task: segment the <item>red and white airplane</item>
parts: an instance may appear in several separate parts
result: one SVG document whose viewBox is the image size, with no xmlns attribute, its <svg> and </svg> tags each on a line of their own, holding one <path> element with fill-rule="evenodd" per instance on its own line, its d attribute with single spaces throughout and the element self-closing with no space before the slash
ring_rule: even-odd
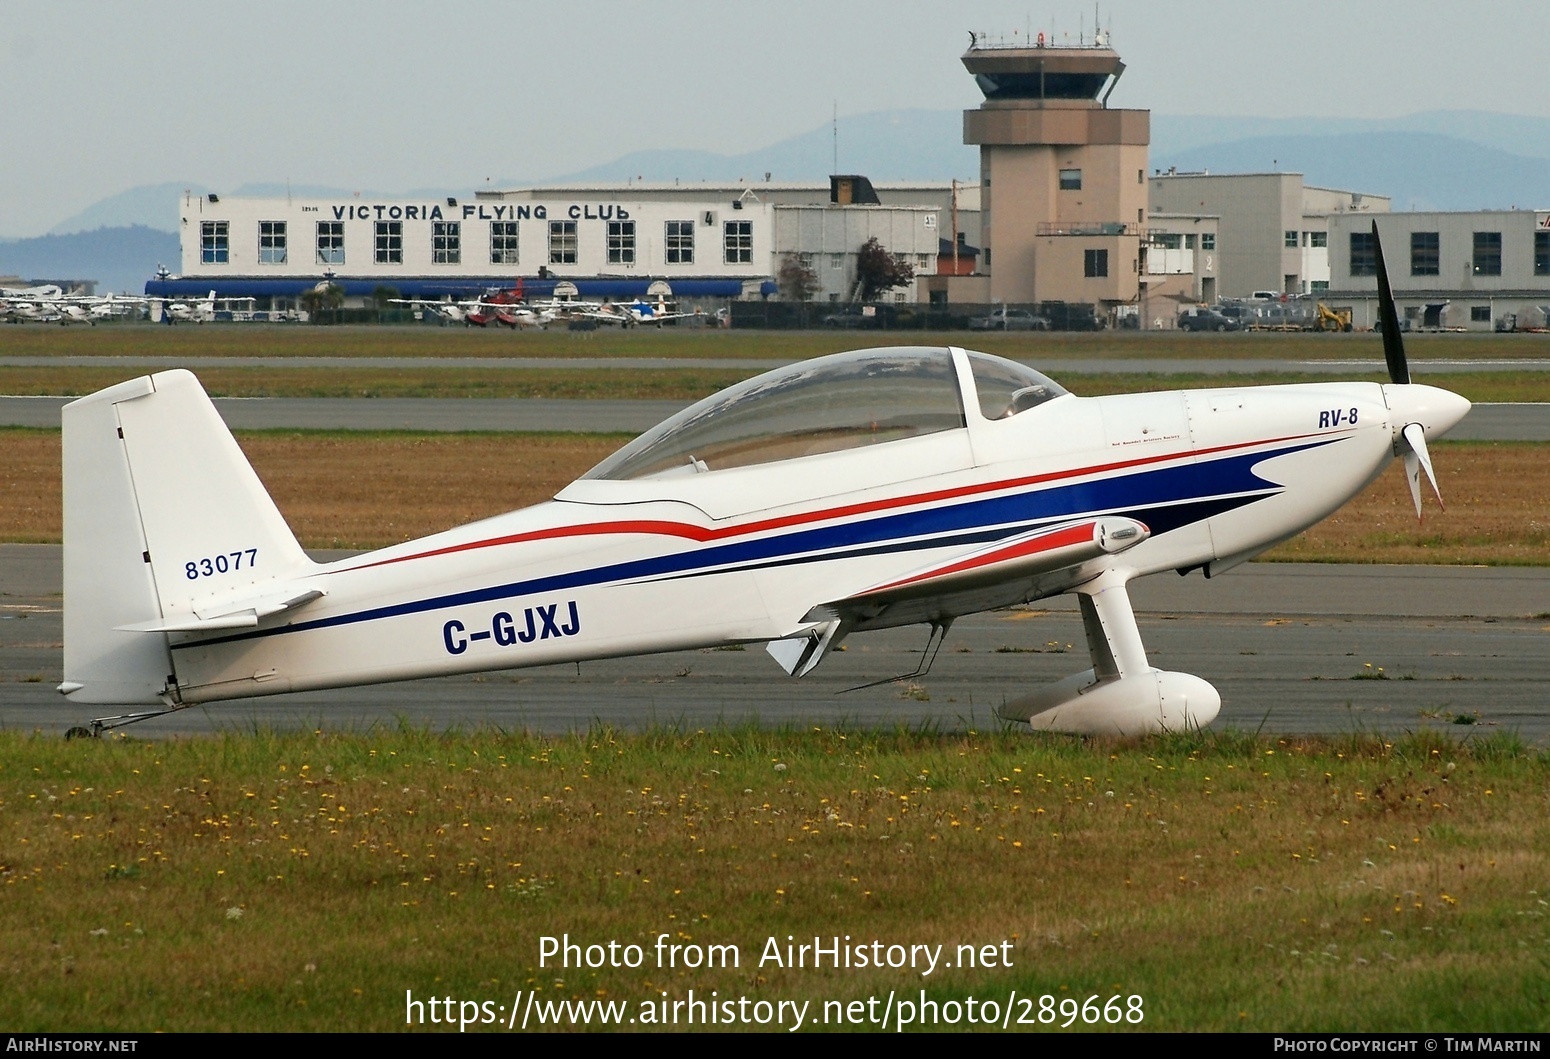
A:
<svg viewBox="0 0 1550 1059">
<path fill-rule="evenodd" d="M 338 562 L 315 563 L 303 552 L 195 378 L 183 370 L 134 379 L 73 402 L 64 409 L 65 679 L 58 689 L 73 703 L 155 708 L 93 720 L 93 732 L 198 703 L 258 695 L 759 641 L 791 675 L 806 675 L 848 634 L 921 623 L 942 635 L 957 616 L 1072 592 L 1080 601 L 1092 667 L 1002 707 L 1002 715 L 1056 732 L 1129 734 L 1205 726 L 1219 713 L 1220 697 L 1204 679 L 1150 665 L 1126 592 L 1132 578 L 1165 571 L 1223 572 L 1326 517 L 1363 489 L 1396 455 L 1404 460 L 1419 514 L 1419 474 L 1432 475 L 1426 444 L 1458 422 L 1470 405 L 1455 393 L 1411 382 L 1385 273 L 1379 273 L 1390 384 L 1338 382 L 1079 398 L 1025 365 L 956 347 L 896 347 L 845 352 L 778 369 L 711 396 L 647 432 L 543 504 Z"/>
</svg>

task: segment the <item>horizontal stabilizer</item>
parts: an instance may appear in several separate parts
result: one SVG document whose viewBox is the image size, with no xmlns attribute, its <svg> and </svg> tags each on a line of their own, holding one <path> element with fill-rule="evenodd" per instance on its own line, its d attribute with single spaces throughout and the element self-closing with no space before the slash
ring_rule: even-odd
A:
<svg viewBox="0 0 1550 1059">
<path fill-rule="evenodd" d="M 301 607 L 325 595 L 322 589 L 291 586 L 283 593 L 201 604 L 194 613 L 114 627 L 123 631 L 154 632 L 199 632 L 256 627 L 261 620 Z"/>
</svg>

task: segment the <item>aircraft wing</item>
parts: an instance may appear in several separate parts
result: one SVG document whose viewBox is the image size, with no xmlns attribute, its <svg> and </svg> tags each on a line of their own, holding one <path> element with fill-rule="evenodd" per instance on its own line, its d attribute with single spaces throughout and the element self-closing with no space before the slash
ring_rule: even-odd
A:
<svg viewBox="0 0 1550 1059">
<path fill-rule="evenodd" d="M 919 568 L 911 573 L 812 608 L 803 618 L 810 625 L 796 636 L 771 642 L 767 649 L 788 672 L 798 677 L 808 672 L 850 632 L 928 622 L 941 623 L 962 614 L 1009 605 L 1070 588 L 1070 578 L 1083 563 L 1133 547 L 1150 537 L 1150 529 L 1132 518 L 1108 516 L 1037 528 Z"/>
</svg>

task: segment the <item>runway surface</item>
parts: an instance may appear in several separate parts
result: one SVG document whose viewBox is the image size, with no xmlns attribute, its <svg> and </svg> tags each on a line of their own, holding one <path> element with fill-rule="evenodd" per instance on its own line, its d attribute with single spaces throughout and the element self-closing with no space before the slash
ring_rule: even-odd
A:
<svg viewBox="0 0 1550 1059">
<path fill-rule="evenodd" d="M 1225 706 L 1215 726 L 1272 733 L 1404 733 L 1430 729 L 1465 738 L 1510 731 L 1538 746 L 1550 744 L 1550 569 L 1249 564 L 1216 579 L 1159 574 L 1132 584 L 1133 599 L 1152 664 L 1201 675 L 1220 690 Z M 601 723 L 630 728 L 666 723 L 698 728 L 753 719 L 765 724 L 929 724 L 951 729 L 994 726 L 996 705 L 1089 666 L 1074 601 L 1064 597 L 1023 610 L 967 617 L 958 621 L 928 676 L 844 694 L 844 688 L 915 669 L 926 634 L 917 628 L 857 636 L 805 680 L 791 680 L 758 648 L 696 651 L 482 675 L 253 699 L 191 709 L 128 728 L 137 738 L 304 725 L 356 731 L 403 722 L 434 728 L 485 724 L 559 732 Z M 67 703 L 54 691 L 63 666 L 59 547 L 0 544 L 0 726 L 59 734 L 97 712 Z"/>
<path fill-rule="evenodd" d="M 283 429 L 459 431 L 607 432 L 640 433 L 685 407 L 688 402 L 665 400 L 598 400 L 455 398 L 217 398 L 213 402 L 233 429 Z M 1452 440 L 1550 441 L 1550 403 L 1481 404 L 1447 435 Z M 58 428 L 61 408 L 69 398 L 0 396 L 0 426 Z"/>
<path fill-rule="evenodd" d="M 594 370 L 743 369 L 752 374 L 796 362 L 789 358 L 590 357 L 480 357 L 176 356 L 67 356 L 0 356 L 0 367 L 117 367 L 132 375 L 180 367 L 196 371 L 206 368 L 255 367 L 331 369 Z M 1139 373 L 1168 374 L 1221 374 L 1304 373 L 1340 375 L 1387 373 L 1383 359 L 1181 358 L 1140 357 L 1046 358 L 1014 357 L 1058 378 L 1061 373 L 1088 374 Z M 1418 378 L 1430 373 L 1533 371 L 1550 371 L 1550 359 L 1417 358 L 1410 361 L 1411 370 Z M 888 343 L 881 341 L 870 343 L 836 343 L 836 349 Z"/>
</svg>

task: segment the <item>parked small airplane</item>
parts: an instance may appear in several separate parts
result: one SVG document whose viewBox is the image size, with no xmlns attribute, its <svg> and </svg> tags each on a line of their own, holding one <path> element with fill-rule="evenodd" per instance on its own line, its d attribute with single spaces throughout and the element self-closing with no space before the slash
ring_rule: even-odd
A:
<svg viewBox="0 0 1550 1059">
<path fill-rule="evenodd" d="M 642 299 L 626 302 L 605 304 L 576 314 L 608 324 L 616 324 L 627 327 L 647 324 L 660 326 L 664 323 L 703 314 L 668 311 L 664 298 L 659 298 L 654 304 Z"/>
<path fill-rule="evenodd" d="M 1419 514 L 1421 472 L 1436 486 L 1426 445 L 1468 412 L 1466 399 L 1411 381 L 1379 248 L 1379 283 L 1390 384 L 1344 382 L 1078 397 L 1026 365 L 955 347 L 867 348 L 782 367 L 711 396 L 646 432 L 545 503 L 408 543 L 321 565 L 305 555 L 194 376 L 180 369 L 131 380 L 70 403 L 63 411 L 65 695 L 72 703 L 159 707 L 93 720 L 90 734 L 195 704 L 231 698 L 759 641 L 789 674 L 804 676 L 848 635 L 901 625 L 929 625 L 926 659 L 958 616 L 1071 592 L 1078 596 L 1092 667 L 1003 706 L 1001 715 L 1057 732 L 1129 734 L 1205 726 L 1219 713 L 1219 694 L 1202 678 L 1150 666 L 1126 592 L 1129 580 L 1156 572 L 1224 572 L 1333 513 L 1399 455 Z"/>
<path fill-rule="evenodd" d="M 150 299 L 152 320 L 161 323 L 188 322 L 204 323 L 214 321 L 215 311 L 216 291 L 212 289 L 205 298 L 194 301 L 173 300 L 157 298 Z"/>
</svg>

